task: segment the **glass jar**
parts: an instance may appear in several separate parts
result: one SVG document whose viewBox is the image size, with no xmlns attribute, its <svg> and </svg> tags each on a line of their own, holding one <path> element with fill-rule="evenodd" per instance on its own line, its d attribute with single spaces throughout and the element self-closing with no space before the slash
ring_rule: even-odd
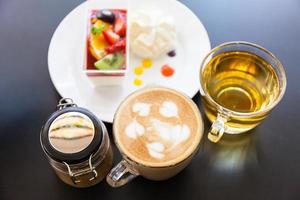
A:
<svg viewBox="0 0 300 200">
<path fill-rule="evenodd" d="M 71 99 L 60 99 L 58 106 L 58 110 L 51 115 L 43 127 L 40 134 L 41 145 L 52 167 L 59 178 L 65 183 L 75 187 L 88 187 L 99 183 L 108 173 L 112 165 L 113 155 L 108 134 L 105 125 L 97 119 L 97 117 L 87 110 L 76 106 Z"/>
</svg>

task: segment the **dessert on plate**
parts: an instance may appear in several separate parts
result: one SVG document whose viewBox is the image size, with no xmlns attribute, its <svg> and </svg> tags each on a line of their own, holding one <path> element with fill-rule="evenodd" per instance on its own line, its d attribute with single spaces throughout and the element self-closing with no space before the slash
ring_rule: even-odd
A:
<svg viewBox="0 0 300 200">
<path fill-rule="evenodd" d="M 136 55 L 142 58 L 149 58 L 154 59 L 160 56 L 165 55 L 170 52 L 175 48 L 177 37 L 176 25 L 172 16 L 164 14 L 159 8 L 152 8 L 150 9 L 141 9 L 133 12 L 130 16 L 130 32 L 129 34 L 131 51 Z"/>
<path fill-rule="evenodd" d="M 90 11 L 89 10 L 87 31 L 86 50 L 86 57 L 84 65 L 84 70 L 90 80 L 96 84 L 105 85 L 110 85 L 119 84 L 122 79 L 125 75 L 127 70 L 127 55 L 126 51 L 127 15 L 127 11 L 124 9 L 102 9 L 98 10 L 94 9 Z"/>
<path fill-rule="evenodd" d="M 134 72 L 135 76 L 133 82 L 134 86 L 143 86 L 144 83 L 142 75 L 147 72 L 149 68 L 153 65 L 156 71 L 157 67 L 160 67 L 160 77 L 169 78 L 173 76 L 175 72 L 175 68 L 167 62 L 172 61 L 171 58 L 176 56 L 176 52 L 175 49 L 177 45 L 177 31 L 176 24 L 172 15 L 166 14 L 163 10 L 158 7 L 153 7 L 145 7 L 136 9 L 131 12 L 129 16 L 128 24 L 130 31 L 128 32 L 130 50 L 136 58 L 141 61 L 134 67 Z"/>
</svg>

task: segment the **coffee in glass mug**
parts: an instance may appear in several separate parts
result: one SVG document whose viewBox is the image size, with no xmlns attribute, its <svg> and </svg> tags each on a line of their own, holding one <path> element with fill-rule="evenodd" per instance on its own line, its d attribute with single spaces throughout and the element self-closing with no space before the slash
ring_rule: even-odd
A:
<svg viewBox="0 0 300 200">
<path fill-rule="evenodd" d="M 179 92 L 171 89 L 160 87 L 149 87 L 133 93 L 122 102 L 115 115 L 113 125 L 114 140 L 123 157 L 123 159 L 110 173 L 107 177 L 107 181 L 111 186 L 116 187 L 126 184 L 130 180 L 139 175 L 152 180 L 163 180 L 171 177 L 180 172 L 191 160 L 197 151 L 203 134 L 203 124 L 201 116 L 197 107 L 192 100 Z"/>
<path fill-rule="evenodd" d="M 245 42 L 232 42 L 223 44 L 215 48 L 207 55 L 202 64 L 200 72 L 201 93 L 205 112 L 208 118 L 213 124 L 208 136 L 211 141 L 216 142 L 222 137 L 223 132 L 234 134 L 245 132 L 255 127 L 263 120 L 282 98 L 286 87 L 286 78 L 284 70 L 279 60 L 271 53 L 262 47 L 257 45 Z"/>
</svg>

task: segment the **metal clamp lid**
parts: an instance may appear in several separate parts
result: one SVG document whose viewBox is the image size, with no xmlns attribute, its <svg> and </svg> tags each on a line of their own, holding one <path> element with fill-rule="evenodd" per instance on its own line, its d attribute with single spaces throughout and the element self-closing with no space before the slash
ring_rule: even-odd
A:
<svg viewBox="0 0 300 200">
<path fill-rule="evenodd" d="M 42 147 L 46 154 L 54 160 L 60 162 L 65 162 L 69 164 L 75 164 L 83 162 L 88 160 L 90 156 L 96 152 L 100 147 L 102 143 L 103 134 L 102 122 L 98 120 L 94 114 L 87 110 L 83 108 L 79 107 L 74 103 L 72 99 L 68 98 L 64 98 L 59 101 L 57 106 L 58 110 L 51 115 L 46 122 L 41 131 L 40 135 L 41 143 Z"/>
<path fill-rule="evenodd" d="M 90 180 L 88 181 L 92 181 L 96 179 L 98 175 L 97 171 L 96 171 L 94 166 L 92 166 L 92 156 L 93 156 L 92 154 L 89 158 L 89 168 L 87 169 L 80 170 L 74 173 L 73 171 L 72 173 L 71 167 L 65 162 L 62 163 L 65 164 L 68 170 L 69 176 L 70 176 L 72 181 L 75 185 L 81 182 L 81 180 L 77 178 L 85 175 L 86 175 L 90 173 L 92 173 L 92 177 L 88 179 Z"/>
</svg>

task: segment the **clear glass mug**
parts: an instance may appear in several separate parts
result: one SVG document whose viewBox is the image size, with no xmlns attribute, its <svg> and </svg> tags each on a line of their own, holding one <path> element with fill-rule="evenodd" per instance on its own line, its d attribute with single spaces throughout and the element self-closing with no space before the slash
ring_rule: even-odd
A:
<svg viewBox="0 0 300 200">
<path fill-rule="evenodd" d="M 204 59 L 200 68 L 200 92 L 202 97 L 202 101 L 206 116 L 212 123 L 208 136 L 209 140 L 213 142 L 218 142 L 221 138 L 224 132 L 230 134 L 237 134 L 245 132 L 252 129 L 258 125 L 270 112 L 279 102 L 282 98 L 285 92 L 287 82 L 285 72 L 281 63 L 273 54 L 264 48 L 258 45 L 241 41 L 236 41 L 222 44 L 212 49 Z"/>
</svg>

